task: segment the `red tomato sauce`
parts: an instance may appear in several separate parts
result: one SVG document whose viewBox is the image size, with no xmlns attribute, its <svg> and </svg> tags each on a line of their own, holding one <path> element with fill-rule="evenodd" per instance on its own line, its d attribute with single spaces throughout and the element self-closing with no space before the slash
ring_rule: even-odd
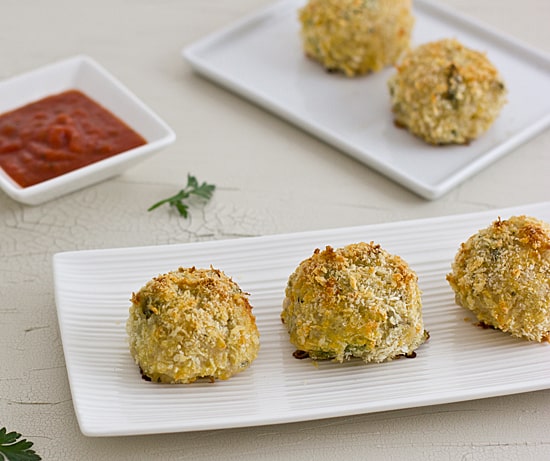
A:
<svg viewBox="0 0 550 461">
<path fill-rule="evenodd" d="M 0 116 L 0 167 L 16 182 L 23 187 L 34 185 L 147 143 L 145 139 L 113 114 L 78 90 L 70 90 L 65 92 L 47 97 L 4 114 Z"/>
</svg>

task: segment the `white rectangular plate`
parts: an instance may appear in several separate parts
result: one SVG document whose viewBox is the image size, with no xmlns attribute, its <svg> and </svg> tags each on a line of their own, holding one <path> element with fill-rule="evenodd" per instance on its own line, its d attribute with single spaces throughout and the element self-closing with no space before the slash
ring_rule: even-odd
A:
<svg viewBox="0 0 550 461">
<path fill-rule="evenodd" d="M 467 146 L 431 146 L 394 126 L 386 80 L 395 72 L 390 68 L 375 74 L 353 79 L 327 73 L 318 65 L 305 57 L 300 40 L 297 13 L 304 0 L 285 0 L 193 44 L 183 50 L 183 55 L 199 73 L 270 110 L 378 171 L 427 199 L 437 198 L 528 139 L 545 129 L 550 123 L 550 98 L 540 96 L 550 94 L 550 57 L 527 47 L 470 19 L 429 1 L 414 0 L 414 13 L 416 20 L 412 41 L 413 46 L 443 38 L 455 38 L 471 48 L 484 52 L 502 74 L 509 92 L 508 103 L 488 132 Z"/>
<path fill-rule="evenodd" d="M 58 253 L 54 258 L 55 295 L 66 363 L 75 409 L 82 432 L 90 436 L 108 436 L 215 429 L 291 422 L 459 401 L 550 388 L 550 345 L 519 340 L 499 331 L 482 329 L 473 325 L 474 321 L 467 311 L 455 305 L 453 294 L 445 279 L 460 243 L 498 217 L 506 218 L 515 214 L 527 214 L 550 222 L 549 202 L 516 208 L 432 219 L 292 234 L 175 245 Z M 378 364 L 322 362 L 316 367 L 308 360 L 297 360 L 279 317 L 287 279 L 300 261 L 310 256 L 315 248 L 338 247 L 355 242 L 373 240 L 388 250 L 405 258 L 417 273 L 422 291 L 425 326 L 432 338 L 419 348 L 417 357 Z M 249 294 L 261 335 L 261 352 L 249 369 L 227 381 L 201 382 L 185 385 L 164 385 L 143 381 L 129 353 L 125 329 L 130 296 L 154 276 L 182 266 L 207 267 L 211 264 L 225 271 Z"/>
</svg>

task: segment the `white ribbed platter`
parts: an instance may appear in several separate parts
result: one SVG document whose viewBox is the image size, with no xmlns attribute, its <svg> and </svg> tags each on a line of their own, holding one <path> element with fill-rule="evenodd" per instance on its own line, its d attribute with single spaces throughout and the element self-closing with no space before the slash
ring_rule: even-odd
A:
<svg viewBox="0 0 550 461">
<path fill-rule="evenodd" d="M 550 222 L 550 202 L 465 215 L 301 233 L 220 241 L 147 247 L 67 252 L 54 255 L 55 294 L 66 363 L 75 409 L 82 432 L 90 437 L 204 430 L 291 422 L 453 402 L 550 388 L 550 345 L 519 340 L 501 332 L 477 327 L 468 312 L 456 306 L 445 276 L 460 244 L 470 235 L 500 216 L 504 219 L 515 214 L 527 214 Z M 418 349 L 416 358 L 369 365 L 354 360 L 344 364 L 324 362 L 314 366 L 311 361 L 292 358 L 293 349 L 279 318 L 287 278 L 300 261 L 310 256 L 315 248 L 338 247 L 357 241 L 375 241 L 391 252 L 404 257 L 418 274 L 423 297 L 425 327 L 430 331 L 431 339 Z M 211 264 L 225 271 L 249 293 L 261 334 L 261 350 L 257 359 L 248 370 L 226 381 L 202 382 L 186 385 L 164 385 L 143 381 L 128 351 L 125 328 L 130 296 L 152 277 L 180 266 L 207 267 Z"/>
</svg>

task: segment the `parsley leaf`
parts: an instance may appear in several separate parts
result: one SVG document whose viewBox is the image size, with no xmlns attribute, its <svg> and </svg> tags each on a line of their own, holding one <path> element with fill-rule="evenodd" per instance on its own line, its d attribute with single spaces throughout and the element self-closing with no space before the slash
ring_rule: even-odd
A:
<svg viewBox="0 0 550 461">
<path fill-rule="evenodd" d="M 31 449 L 33 443 L 24 439 L 18 440 L 21 436 L 21 434 L 14 432 L 7 432 L 7 429 L 4 427 L 0 429 L 0 452 L 1 460 L 6 461 L 38 461 L 43 459 Z"/>
<path fill-rule="evenodd" d="M 149 207 L 147 211 L 151 211 L 167 203 L 171 206 L 175 206 L 180 215 L 186 218 L 189 216 L 189 205 L 183 202 L 193 196 L 195 196 L 207 201 L 211 198 L 215 189 L 215 185 L 208 184 L 204 181 L 201 185 L 193 175 L 188 174 L 186 187 L 173 196 L 162 200 Z"/>
</svg>

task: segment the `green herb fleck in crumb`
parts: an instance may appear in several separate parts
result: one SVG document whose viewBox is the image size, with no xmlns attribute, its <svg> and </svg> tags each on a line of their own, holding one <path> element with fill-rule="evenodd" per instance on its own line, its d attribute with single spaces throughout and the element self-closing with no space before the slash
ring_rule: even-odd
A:
<svg viewBox="0 0 550 461">
<path fill-rule="evenodd" d="M 208 184 L 204 181 L 201 185 L 194 176 L 188 174 L 186 187 L 173 196 L 162 200 L 149 207 L 147 211 L 151 211 L 165 204 L 176 207 L 180 215 L 186 218 L 189 216 L 189 205 L 183 202 L 193 196 L 203 199 L 207 202 L 212 196 L 215 189 L 215 185 Z"/>
<path fill-rule="evenodd" d="M 33 443 L 25 439 L 17 440 L 21 438 L 21 434 L 14 432 L 7 432 L 7 429 L 4 427 L 0 429 L 0 456 L 2 461 L 40 461 L 42 458 L 31 449 Z"/>
</svg>

